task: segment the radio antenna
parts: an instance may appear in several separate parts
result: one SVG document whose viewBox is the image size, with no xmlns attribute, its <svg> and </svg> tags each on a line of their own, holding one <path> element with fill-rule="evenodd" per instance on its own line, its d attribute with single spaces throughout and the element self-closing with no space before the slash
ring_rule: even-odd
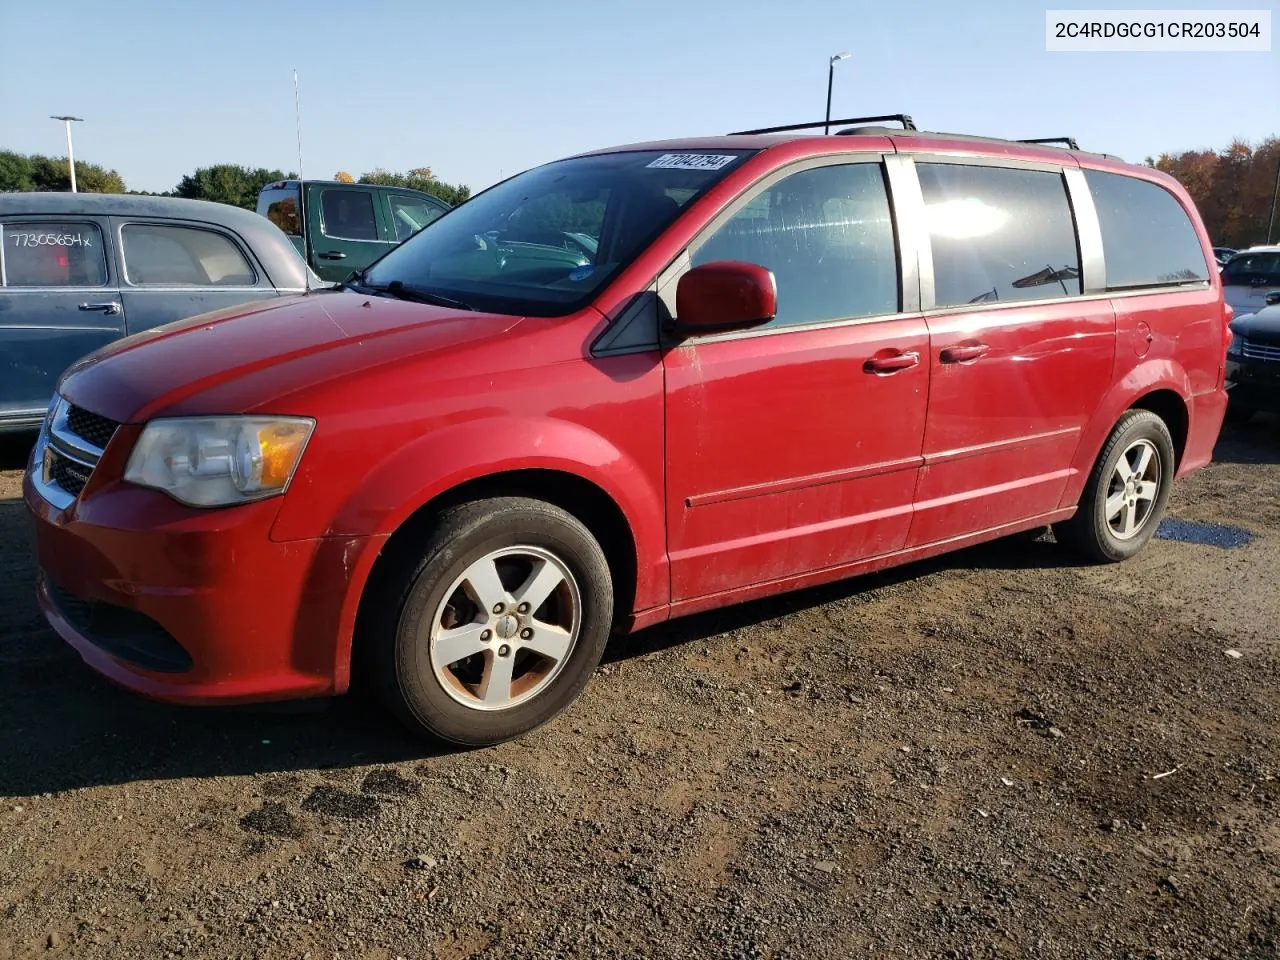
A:
<svg viewBox="0 0 1280 960">
<path fill-rule="evenodd" d="M 293 68 L 293 78 L 295 98 L 295 120 L 298 160 L 298 175 L 299 179 L 297 201 L 299 209 L 297 213 L 302 242 L 302 255 L 308 272 L 305 279 L 306 287 L 310 287 L 310 263 L 308 251 L 308 234 L 306 213 L 305 182 L 303 174 L 301 122 L 299 84 L 297 68 Z"/>
</svg>

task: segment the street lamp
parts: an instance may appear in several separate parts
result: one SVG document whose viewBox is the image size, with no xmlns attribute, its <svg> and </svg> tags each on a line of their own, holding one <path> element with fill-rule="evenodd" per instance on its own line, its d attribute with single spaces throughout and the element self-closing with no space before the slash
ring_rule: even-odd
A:
<svg viewBox="0 0 1280 960">
<path fill-rule="evenodd" d="M 72 121 L 83 122 L 83 118 L 66 115 L 67 116 L 51 116 L 52 119 L 63 121 L 66 127 L 66 131 L 68 152 L 68 160 L 70 171 L 70 176 L 71 192 L 77 192 L 77 186 L 74 165 L 74 159 L 72 143 L 71 126 Z"/>
<path fill-rule="evenodd" d="M 829 74 L 827 98 L 826 119 L 826 123 L 824 127 L 824 134 L 829 133 L 834 66 L 839 61 L 849 58 L 851 54 L 847 52 L 843 52 L 829 57 Z"/>
</svg>

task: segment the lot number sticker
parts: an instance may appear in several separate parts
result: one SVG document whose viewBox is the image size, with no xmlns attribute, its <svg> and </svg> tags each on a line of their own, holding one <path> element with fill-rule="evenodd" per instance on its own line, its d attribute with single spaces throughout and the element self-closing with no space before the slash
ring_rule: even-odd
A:
<svg viewBox="0 0 1280 960">
<path fill-rule="evenodd" d="M 55 246 L 78 246 L 89 247 L 93 246 L 92 238 L 80 234 L 34 233 L 30 232 L 22 233 L 9 233 L 9 235 L 14 247 Z"/>
<path fill-rule="evenodd" d="M 649 168 L 711 170 L 718 170 L 738 158 L 734 155 L 718 155 L 678 154 L 670 153 L 665 154 L 646 165 Z"/>
</svg>

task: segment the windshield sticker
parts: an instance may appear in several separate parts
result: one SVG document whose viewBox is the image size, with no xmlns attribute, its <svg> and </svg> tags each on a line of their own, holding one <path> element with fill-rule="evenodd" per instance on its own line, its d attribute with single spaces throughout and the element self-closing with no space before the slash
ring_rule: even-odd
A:
<svg viewBox="0 0 1280 960">
<path fill-rule="evenodd" d="M 737 159 L 737 155 L 717 155 L 681 154 L 667 153 L 645 165 L 649 168 L 678 169 L 709 170 L 713 171 L 718 170 Z"/>
<path fill-rule="evenodd" d="M 593 265 L 588 264 L 574 268 L 568 275 L 568 279 L 574 281 L 580 281 L 588 278 L 593 274 L 595 269 Z"/>
</svg>

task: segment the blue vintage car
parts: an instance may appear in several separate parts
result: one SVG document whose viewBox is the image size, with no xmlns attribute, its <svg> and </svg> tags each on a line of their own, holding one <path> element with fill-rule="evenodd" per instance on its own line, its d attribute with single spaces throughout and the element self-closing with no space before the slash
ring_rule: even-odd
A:
<svg viewBox="0 0 1280 960">
<path fill-rule="evenodd" d="M 288 237 L 265 217 L 230 205 L 188 199 L 109 194 L 24 192 L 0 194 L 0 432 L 35 429 L 44 417 L 60 374 L 78 359 L 111 341 L 158 325 L 250 301 L 299 293 L 325 284 L 307 266 Z"/>
</svg>

